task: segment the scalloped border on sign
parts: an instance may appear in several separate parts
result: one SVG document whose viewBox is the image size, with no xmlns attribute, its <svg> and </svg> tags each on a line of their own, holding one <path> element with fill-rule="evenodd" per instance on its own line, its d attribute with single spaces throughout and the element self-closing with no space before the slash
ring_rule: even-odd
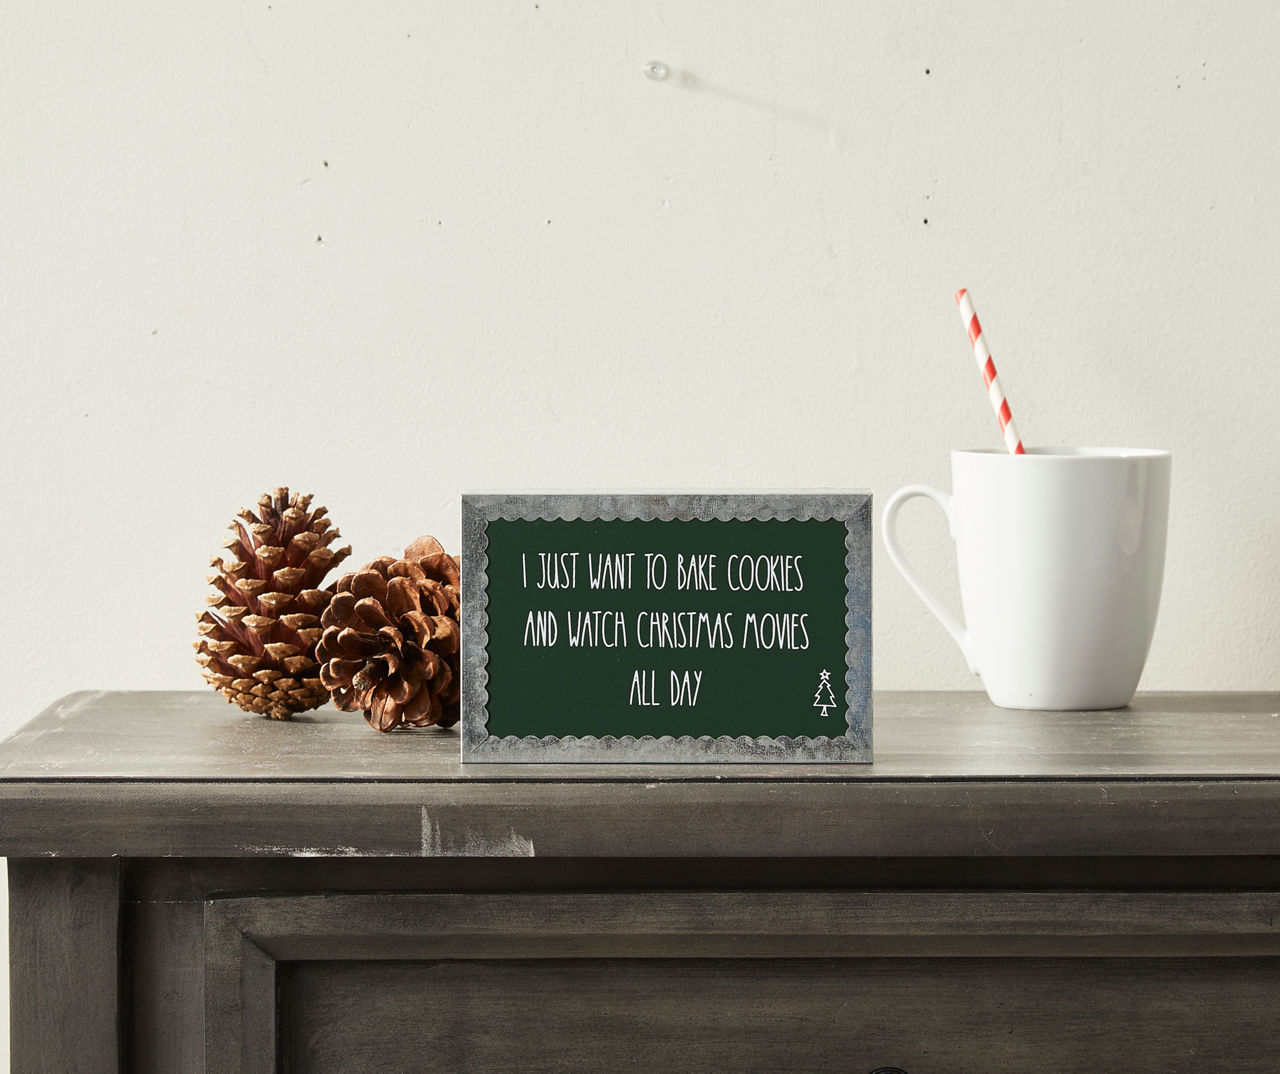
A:
<svg viewBox="0 0 1280 1074">
<path fill-rule="evenodd" d="M 462 500 L 462 714 L 461 757 L 464 762 L 612 763 L 870 763 L 872 757 L 871 617 L 871 494 L 864 491 L 766 494 L 738 493 L 712 494 L 464 494 Z M 846 733 L 838 736 L 592 736 L 491 736 L 488 731 L 488 524 L 497 521 L 844 521 L 846 529 Z"/>
</svg>

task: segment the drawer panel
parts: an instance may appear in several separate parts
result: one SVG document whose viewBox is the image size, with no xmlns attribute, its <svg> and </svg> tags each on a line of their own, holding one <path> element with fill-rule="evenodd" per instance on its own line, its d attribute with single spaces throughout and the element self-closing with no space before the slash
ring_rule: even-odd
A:
<svg viewBox="0 0 1280 1074">
<path fill-rule="evenodd" d="M 278 978 L 282 1070 L 310 1074 L 350 1074 L 354 1071 L 460 1071 L 511 1074 L 631 1070 L 752 1072 L 825 1071 L 858 1074 L 892 1066 L 911 1074 L 1133 1072 L 1275 1071 L 1276 996 L 1280 994 L 1280 959 L 1063 958 L 819 959 L 608 959 L 415 962 L 306 962 L 282 967 Z"/>
<path fill-rule="evenodd" d="M 605 1071 L 638 1066 L 659 1070 L 787 1071 L 792 1070 L 984 1072 L 1275 1070 L 1280 984 L 1280 895 L 1270 892 L 643 891 L 609 892 L 366 894 L 217 898 L 204 904 L 206 1069 L 213 1073 L 284 1071 Z"/>
</svg>

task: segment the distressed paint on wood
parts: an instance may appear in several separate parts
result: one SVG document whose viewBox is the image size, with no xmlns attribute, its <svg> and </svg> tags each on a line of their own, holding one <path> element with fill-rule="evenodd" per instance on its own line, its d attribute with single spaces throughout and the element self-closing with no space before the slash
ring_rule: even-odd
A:
<svg viewBox="0 0 1280 1074">
<path fill-rule="evenodd" d="M 747 783 L 463 783 L 450 785 L 273 783 L 265 784 L 180 783 L 0 784 L 0 853 L 25 856 L 358 857 L 366 856 L 629 857 L 955 857 L 1147 855 L 1264 855 L 1280 853 L 1280 780 L 1196 782 L 1054 783 L 1050 782 L 775 784 Z"/>
<path fill-rule="evenodd" d="M 8 863 L 9 890 L 11 1063 L 14 1074 L 39 1071 L 114 1074 L 122 1069 L 122 1041 L 119 1022 L 119 936 L 120 930 L 119 863 L 112 860 L 24 860 L 11 858 Z"/>
<path fill-rule="evenodd" d="M 616 1069 L 621 1055 L 665 1054 L 671 1035 L 684 1042 L 683 1059 L 666 1055 L 658 1069 L 796 1069 L 794 1048 L 812 1049 L 804 1069 L 830 1069 L 835 1056 L 865 1055 L 868 1038 L 887 1054 L 945 1062 L 936 1070 L 1017 1070 L 1004 1050 L 985 1068 L 976 1066 L 991 1027 L 975 1031 L 969 1018 L 974 988 L 985 992 L 995 1026 L 1041 1048 L 1071 1045 L 1092 1034 L 1084 1054 L 1124 1050 L 1125 1069 L 1175 1071 L 1179 1060 L 1199 1053 L 1244 1062 L 1265 1054 L 1274 1022 L 1269 996 L 1280 983 L 1280 895 L 1264 894 L 1103 893 L 646 892 L 642 893 L 383 895 L 223 899 L 206 904 L 207 994 L 223 997 L 210 1020 L 208 1072 L 265 1070 L 278 1042 L 261 1029 L 278 993 L 286 1070 L 366 1070 L 419 1053 L 414 1069 Z M 378 995 L 423 997 L 404 1053 L 384 1014 L 406 1004 L 369 1002 Z M 1101 1010 L 1104 994 L 1141 984 L 1146 995 Z M 1201 979 L 1218 988 L 1192 1012 L 1179 1009 Z M 680 1065 L 711 1043 L 717 1046 L 693 1067 Z M 319 995 L 306 981 L 321 982 L 342 1008 Z"/>
<path fill-rule="evenodd" d="M 245 715 L 211 690 L 199 691 L 82 692 L 63 698 L 0 743 L 0 782 L 51 779 L 185 781 L 493 781 L 682 782 L 686 781 L 825 782 L 916 780 L 1052 780 L 1280 778 L 1280 693 L 1189 693 L 1139 694 L 1129 708 L 1108 712 L 1040 712 L 999 709 L 978 692 L 876 692 L 876 759 L 873 765 L 709 765 L 461 765 L 457 730 L 424 729 L 379 735 L 358 716 L 326 707 L 283 723 Z"/>
<path fill-rule="evenodd" d="M 290 728 L 243 720 L 212 695 L 85 695 L 0 748 L 0 845 L 29 855 L 11 865 L 16 987 L 27 997 L 27 1029 L 72 1025 L 58 1069 L 131 1069 L 146 1074 L 203 1068 L 202 1051 L 232 1040 L 224 1069 L 273 1070 L 278 1047 L 288 1070 L 428 1069 L 463 1054 L 469 1069 L 602 1068 L 601 1056 L 639 1055 L 676 1068 L 698 1049 L 681 1026 L 719 1017 L 725 1043 L 705 1067 L 854 1069 L 854 1061 L 950 1071 L 1036 1069 L 1032 1055 L 1067 1055 L 1054 1069 L 1271 1070 L 1280 964 L 1274 925 L 1280 878 L 1280 776 L 1274 730 L 1277 695 L 1158 695 L 1116 714 L 1008 714 L 967 695 L 900 695 L 889 735 L 900 747 L 883 768 L 763 771 L 614 768 L 487 769 L 483 780 L 461 770 L 446 735 L 379 736 L 333 712 Z M 425 1018 L 408 1006 L 369 1018 L 371 985 L 457 1000 Z M 85 914 L 85 952 L 56 940 L 73 905 Z M 814 1006 L 835 1032 L 805 1034 L 802 1056 L 789 1034 L 803 1030 Z M 561 1047 L 576 1018 L 600 1031 L 568 1054 Z M 29 954 L 52 921 L 54 972 Z M 518 1032 L 541 1016 L 516 1049 L 492 1035 Z"/>
<path fill-rule="evenodd" d="M 1088 1074 L 1119 1069 L 1131 1074 L 1275 1073 L 1275 995 L 1280 983 L 1278 959 L 1001 959 L 768 960 L 649 960 L 360 963 L 296 963 L 281 980 L 283 1068 L 308 1074 L 350 1074 L 354 1071 L 459 1071 L 475 1074 L 523 1074 L 534 1069 L 586 1074 L 627 1069 L 773 1074 L 788 1071 L 866 1073 L 891 1066 L 910 1074 Z M 371 1015 L 369 997 L 422 996 L 422 1002 L 385 1004 Z"/>
<path fill-rule="evenodd" d="M 994 708 L 975 695 L 880 695 L 880 761 L 870 766 L 481 766 L 461 766 L 448 733 L 376 735 L 356 717 L 322 712 L 295 725 L 236 715 L 211 693 L 72 695 L 0 747 L 0 852 L 18 856 L 365 857 L 956 857 L 1146 855 L 1270 855 L 1280 849 L 1280 695 L 1153 695 L 1118 713 L 1020 713 Z"/>
</svg>

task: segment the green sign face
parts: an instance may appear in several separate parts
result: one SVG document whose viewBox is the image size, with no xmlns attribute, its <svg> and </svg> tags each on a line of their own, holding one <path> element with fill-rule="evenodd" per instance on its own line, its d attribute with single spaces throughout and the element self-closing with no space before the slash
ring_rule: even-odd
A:
<svg viewBox="0 0 1280 1074">
<path fill-rule="evenodd" d="M 870 498 L 865 493 L 807 496 L 508 496 L 464 497 L 463 602 L 463 759 L 505 761 L 870 761 Z"/>
</svg>

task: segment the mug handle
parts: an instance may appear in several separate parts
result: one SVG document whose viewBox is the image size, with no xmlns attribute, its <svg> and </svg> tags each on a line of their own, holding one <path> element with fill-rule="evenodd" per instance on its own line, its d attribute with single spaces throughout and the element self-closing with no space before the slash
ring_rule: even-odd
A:
<svg viewBox="0 0 1280 1074">
<path fill-rule="evenodd" d="M 942 509 L 954 536 L 951 495 L 925 485 L 916 484 L 903 487 L 892 495 L 885 506 L 882 518 L 882 538 L 890 559 L 908 583 L 953 638 L 961 650 L 971 672 L 979 675 L 968 632 L 935 597 L 925 589 L 903 556 L 899 547 L 897 533 L 897 518 L 900 507 L 909 499 L 917 496 L 931 500 Z"/>
</svg>

